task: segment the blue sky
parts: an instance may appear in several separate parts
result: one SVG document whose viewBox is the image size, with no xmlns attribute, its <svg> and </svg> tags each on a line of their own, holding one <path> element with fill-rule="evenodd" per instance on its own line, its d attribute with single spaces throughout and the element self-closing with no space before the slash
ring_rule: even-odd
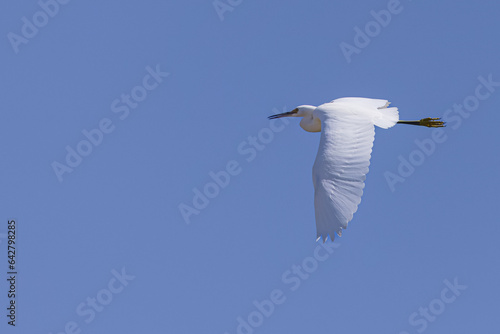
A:
<svg viewBox="0 0 500 334">
<path fill-rule="evenodd" d="M 499 3 L 464 1 L 253 1 L 239 0 L 201 1 L 120 1 L 94 2 L 42 0 L 1 4 L 1 90 L 0 136 L 2 144 L 0 256 L 3 277 L 7 277 L 7 220 L 15 219 L 17 226 L 16 328 L 7 324 L 7 279 L 0 280 L 1 332 L 36 333 L 286 333 L 456 333 L 489 332 L 498 327 L 500 229 L 496 208 L 498 196 L 500 78 Z M 324 247 L 316 241 L 311 173 L 320 135 L 303 132 L 296 119 L 271 123 L 266 116 L 304 104 L 317 105 L 345 95 L 388 99 L 399 108 L 401 118 L 446 117 L 449 125 L 443 132 L 401 125 L 388 130 L 378 129 L 362 203 L 342 237 Z"/>
</svg>

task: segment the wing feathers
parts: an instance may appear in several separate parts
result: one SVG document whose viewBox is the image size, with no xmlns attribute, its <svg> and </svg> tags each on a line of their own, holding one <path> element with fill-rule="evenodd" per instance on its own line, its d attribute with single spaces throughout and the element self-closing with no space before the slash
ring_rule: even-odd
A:
<svg viewBox="0 0 500 334">
<path fill-rule="evenodd" d="M 396 124 L 398 116 L 396 108 L 387 108 L 388 104 L 387 100 L 382 100 L 351 98 L 344 98 L 319 106 L 315 111 L 316 116 L 321 119 L 322 129 L 320 146 L 313 170 L 313 180 L 315 188 L 315 205 L 317 236 L 325 241 L 329 236 L 333 240 L 336 232 L 339 236 L 352 219 L 360 203 L 363 192 L 365 179 L 369 169 L 370 160 L 374 138 L 374 125 L 388 127 Z"/>
</svg>

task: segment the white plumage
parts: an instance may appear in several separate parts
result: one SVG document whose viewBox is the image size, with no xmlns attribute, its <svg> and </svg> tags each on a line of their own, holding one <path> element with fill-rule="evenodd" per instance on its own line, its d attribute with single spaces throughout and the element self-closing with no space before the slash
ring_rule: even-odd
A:
<svg viewBox="0 0 500 334">
<path fill-rule="evenodd" d="M 333 241 L 336 232 L 339 236 L 352 219 L 360 203 L 370 159 L 374 138 L 374 125 L 384 128 L 392 127 L 399 121 L 398 108 L 387 108 L 389 104 L 387 100 L 360 98 L 340 98 L 316 107 L 306 105 L 300 106 L 290 112 L 271 116 L 270 119 L 288 116 L 297 117 L 303 117 L 299 125 L 308 132 L 321 132 L 321 136 L 318 153 L 313 168 L 313 181 L 315 192 L 314 200 L 317 232 L 317 238 L 325 241 L 329 235 Z"/>
<path fill-rule="evenodd" d="M 313 169 L 313 181 L 315 192 L 314 200 L 316 217 L 317 239 L 322 238 L 324 242 L 328 236 L 333 240 L 336 232 L 340 236 L 343 230 L 352 219 L 361 201 L 366 175 L 368 173 L 375 132 L 374 125 L 386 128 L 394 126 L 399 119 L 397 108 L 386 108 L 389 104 L 387 100 L 381 100 L 361 98 L 342 98 L 319 106 L 313 111 L 313 115 L 321 121 L 322 130 L 319 148 Z"/>
<path fill-rule="evenodd" d="M 313 181 L 315 192 L 314 200 L 317 232 L 317 239 L 322 239 L 324 243 L 329 235 L 333 242 L 335 234 L 341 235 L 343 230 L 352 219 L 360 203 L 366 177 L 369 167 L 376 126 L 386 129 L 391 127 L 398 123 L 424 126 L 429 127 L 443 127 L 444 123 L 438 118 L 425 118 L 418 121 L 400 121 L 397 107 L 388 108 L 389 104 L 388 100 L 350 97 L 337 99 L 319 106 L 302 105 L 290 112 L 274 115 L 268 118 L 273 119 L 283 117 L 303 117 L 299 125 L 308 132 L 321 132 L 321 136 L 318 153 L 313 167 Z"/>
</svg>

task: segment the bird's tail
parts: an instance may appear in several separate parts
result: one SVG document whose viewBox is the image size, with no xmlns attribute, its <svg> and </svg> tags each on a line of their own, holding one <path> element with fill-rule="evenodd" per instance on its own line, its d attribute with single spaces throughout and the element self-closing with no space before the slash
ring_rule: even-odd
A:
<svg viewBox="0 0 500 334">
<path fill-rule="evenodd" d="M 386 108 L 389 106 L 390 102 L 383 100 L 386 104 L 379 107 L 377 107 L 377 115 L 374 124 L 379 127 L 386 129 L 391 127 L 395 125 L 399 120 L 399 116 L 398 109 L 397 107 Z"/>
</svg>

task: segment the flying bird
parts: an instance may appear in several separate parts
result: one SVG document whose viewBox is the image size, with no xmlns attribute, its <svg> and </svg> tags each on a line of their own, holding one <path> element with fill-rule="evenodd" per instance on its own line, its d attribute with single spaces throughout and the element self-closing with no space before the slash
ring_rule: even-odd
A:
<svg viewBox="0 0 500 334">
<path fill-rule="evenodd" d="M 307 132 L 321 132 L 319 148 L 313 167 L 313 182 L 315 193 L 314 199 L 317 240 L 322 239 L 324 243 L 328 237 L 333 241 L 336 234 L 341 236 L 343 230 L 352 219 L 361 201 L 366 175 L 368 173 L 376 126 L 387 129 L 397 124 L 406 124 L 430 127 L 443 127 L 444 123 L 438 118 L 425 118 L 418 121 L 399 121 L 398 107 L 389 107 L 390 102 L 386 100 L 365 98 L 349 97 L 337 99 L 319 106 L 302 105 L 289 112 L 269 116 L 269 120 L 284 117 L 303 117 L 299 125 Z"/>
</svg>

